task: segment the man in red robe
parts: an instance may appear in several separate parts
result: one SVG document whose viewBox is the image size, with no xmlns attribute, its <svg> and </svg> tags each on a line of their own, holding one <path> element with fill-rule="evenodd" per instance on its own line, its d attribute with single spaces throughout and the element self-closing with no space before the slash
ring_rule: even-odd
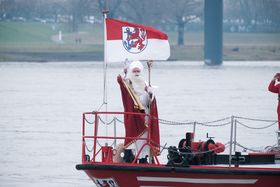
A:
<svg viewBox="0 0 280 187">
<path fill-rule="evenodd" d="M 278 117 L 278 128 L 280 131 L 280 73 L 277 73 L 273 78 L 270 83 L 268 87 L 268 90 L 271 92 L 278 94 L 278 105 L 277 109 Z"/>
<path fill-rule="evenodd" d="M 124 144 L 125 148 L 135 150 L 135 157 L 143 146 L 142 150 L 139 155 L 139 158 L 146 158 L 150 156 L 150 147 L 146 145 L 143 147 L 144 143 L 149 143 L 153 146 L 153 150 L 158 156 L 160 147 L 159 129 L 158 120 L 158 114 L 157 109 L 156 100 L 152 92 L 151 87 L 147 86 L 141 74 L 143 70 L 143 65 L 138 61 L 133 61 L 129 66 L 127 70 L 125 70 L 126 75 L 123 78 L 120 74 L 117 79 L 120 86 L 122 97 L 123 104 L 125 112 L 133 112 L 138 114 L 134 115 L 128 114 L 124 115 L 124 121 L 126 137 Z M 131 139 L 134 138 L 147 138 L 150 137 L 150 140 L 143 140 Z M 148 126 L 150 126 L 150 135 L 148 134 Z"/>
</svg>

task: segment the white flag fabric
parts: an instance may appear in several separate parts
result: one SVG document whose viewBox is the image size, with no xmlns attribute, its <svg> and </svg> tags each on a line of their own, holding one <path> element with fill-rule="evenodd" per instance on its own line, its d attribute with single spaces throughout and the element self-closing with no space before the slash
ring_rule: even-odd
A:
<svg viewBox="0 0 280 187">
<path fill-rule="evenodd" d="M 164 33 L 151 27 L 133 23 L 126 22 L 114 19 L 107 18 L 106 21 L 106 54 L 107 62 L 122 62 L 126 59 L 130 61 L 137 60 L 167 60 L 170 55 L 170 46 L 168 40 L 168 36 Z"/>
</svg>

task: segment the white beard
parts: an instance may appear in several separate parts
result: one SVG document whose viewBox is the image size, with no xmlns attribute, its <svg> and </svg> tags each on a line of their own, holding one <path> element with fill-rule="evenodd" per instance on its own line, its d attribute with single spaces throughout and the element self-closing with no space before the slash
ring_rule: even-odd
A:
<svg viewBox="0 0 280 187">
<path fill-rule="evenodd" d="M 135 91 L 136 95 L 138 95 L 141 103 L 145 108 L 145 112 L 148 113 L 148 106 L 149 102 L 148 97 L 149 97 L 147 92 L 145 90 L 146 84 L 144 80 L 141 76 L 135 76 L 131 77 L 132 86 L 134 91 Z"/>
<path fill-rule="evenodd" d="M 133 89 L 138 96 L 142 95 L 145 91 L 146 84 L 142 76 L 134 76 L 129 80 L 131 80 Z"/>
</svg>

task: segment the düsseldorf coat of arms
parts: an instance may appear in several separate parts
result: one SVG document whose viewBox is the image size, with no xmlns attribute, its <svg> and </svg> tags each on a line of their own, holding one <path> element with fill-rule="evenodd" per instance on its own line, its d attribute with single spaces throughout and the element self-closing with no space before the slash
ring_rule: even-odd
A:
<svg viewBox="0 0 280 187">
<path fill-rule="evenodd" d="M 122 41 L 125 48 L 128 52 L 136 54 L 142 52 L 146 47 L 148 43 L 147 37 L 147 33 L 145 29 L 141 28 L 134 27 L 130 27 L 126 26 L 127 27 L 122 27 Z"/>
</svg>

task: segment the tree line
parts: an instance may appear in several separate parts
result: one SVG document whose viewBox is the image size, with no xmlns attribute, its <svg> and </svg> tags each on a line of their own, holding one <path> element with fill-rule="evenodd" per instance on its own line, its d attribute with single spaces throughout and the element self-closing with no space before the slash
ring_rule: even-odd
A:
<svg viewBox="0 0 280 187">
<path fill-rule="evenodd" d="M 72 32 L 79 31 L 79 24 L 86 22 L 102 23 L 102 12 L 106 7 L 109 11 L 109 17 L 150 25 L 166 31 L 178 31 L 178 44 L 183 46 L 183 33 L 186 31 L 203 31 L 204 7 L 204 0 L 114 0 L 28 0 L 0 0 L 0 17 L 1 21 L 13 20 L 17 21 L 34 20 L 39 20 L 47 22 L 67 22 L 70 26 Z M 223 0 L 224 8 L 224 30 L 230 32 L 280 32 L 280 15 L 279 17 L 280 4 L 280 0 Z"/>
</svg>

